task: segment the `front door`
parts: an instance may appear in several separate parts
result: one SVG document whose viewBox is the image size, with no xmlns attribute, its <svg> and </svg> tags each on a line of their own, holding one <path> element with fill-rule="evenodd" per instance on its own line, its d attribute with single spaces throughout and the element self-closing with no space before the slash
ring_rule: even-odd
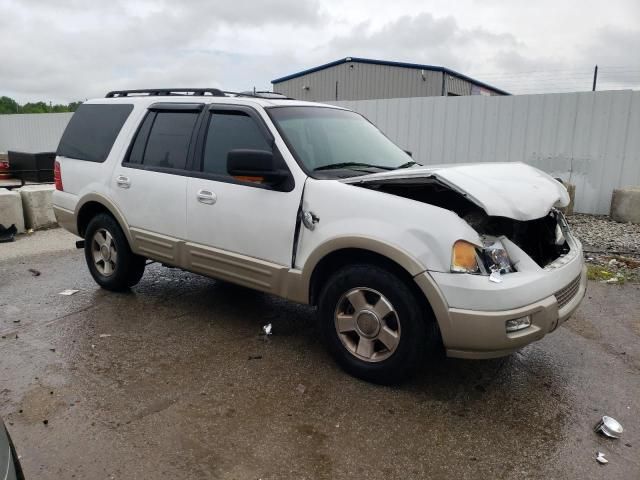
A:
<svg viewBox="0 0 640 480">
<path fill-rule="evenodd" d="M 281 272 L 291 268 L 296 221 L 302 190 L 302 182 L 290 181 L 287 185 L 272 188 L 262 184 L 231 177 L 227 172 L 227 153 L 236 149 L 271 150 L 282 168 L 287 168 L 274 142 L 273 137 L 258 113 L 249 107 L 213 105 L 203 120 L 194 165 L 199 165 L 199 175 L 190 177 L 187 181 L 187 236 L 192 245 L 188 248 L 190 268 L 266 291 L 276 291 Z"/>
</svg>

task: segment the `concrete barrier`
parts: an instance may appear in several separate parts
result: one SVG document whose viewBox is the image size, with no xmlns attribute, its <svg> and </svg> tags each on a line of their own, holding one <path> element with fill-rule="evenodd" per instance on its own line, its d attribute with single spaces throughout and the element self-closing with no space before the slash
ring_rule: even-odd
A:
<svg viewBox="0 0 640 480">
<path fill-rule="evenodd" d="M 26 227 L 36 230 L 55 226 L 57 222 L 52 207 L 52 196 L 54 189 L 54 185 L 28 185 L 17 190 L 22 198 L 22 205 Z"/>
<path fill-rule="evenodd" d="M 573 215 L 574 211 L 575 199 L 576 188 L 575 184 L 570 183 L 562 181 L 563 184 L 567 190 L 570 198 L 570 202 L 567 206 L 560 209 L 565 215 Z"/>
<path fill-rule="evenodd" d="M 622 222 L 629 222 L 637 224 L 640 224 L 640 187 L 626 187 L 628 188 L 615 189 L 612 194 L 610 214 L 615 221 Z"/>
<path fill-rule="evenodd" d="M 6 228 L 15 225 L 18 233 L 22 233 L 25 231 L 25 227 L 21 195 L 17 192 L 4 189 L 0 189 L 0 223 Z"/>
</svg>

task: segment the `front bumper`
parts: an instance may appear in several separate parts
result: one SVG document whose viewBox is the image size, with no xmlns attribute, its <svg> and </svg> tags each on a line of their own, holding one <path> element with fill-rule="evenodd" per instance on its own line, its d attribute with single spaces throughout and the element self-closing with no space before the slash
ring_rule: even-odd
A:
<svg viewBox="0 0 640 480">
<path fill-rule="evenodd" d="M 477 310 L 449 307 L 435 283 L 427 279 L 428 273 L 415 278 L 430 302 L 439 324 L 447 356 L 459 358 L 484 359 L 505 356 L 543 337 L 554 330 L 574 313 L 585 295 L 587 282 L 586 267 L 582 266 L 579 272 L 579 280 L 575 277 L 556 293 L 522 307 L 503 310 Z M 505 324 L 507 320 L 519 318 L 530 315 L 531 327 L 512 333 L 507 333 Z M 562 297 L 558 292 L 562 292 L 573 283 L 578 285 L 570 291 L 570 298 L 561 298 L 562 305 L 559 305 L 557 296 Z"/>
</svg>

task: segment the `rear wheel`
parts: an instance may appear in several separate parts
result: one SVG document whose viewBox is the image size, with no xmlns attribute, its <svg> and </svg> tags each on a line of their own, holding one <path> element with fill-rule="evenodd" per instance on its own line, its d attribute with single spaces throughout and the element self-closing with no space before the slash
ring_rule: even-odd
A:
<svg viewBox="0 0 640 480">
<path fill-rule="evenodd" d="M 439 335 L 436 322 L 426 304 L 401 277 L 383 268 L 371 265 L 354 265 L 342 268 L 329 278 L 319 297 L 319 309 L 321 325 L 328 348 L 340 366 L 350 374 L 368 381 L 385 384 L 397 383 L 409 377 L 422 363 L 426 352 L 438 350 Z"/>
<path fill-rule="evenodd" d="M 86 228 L 85 237 L 85 256 L 90 272 L 97 283 L 102 287 L 109 290 L 118 291 L 124 290 L 138 283 L 143 275 L 145 268 L 146 259 L 133 253 L 130 248 L 124 233 L 114 218 L 108 214 L 102 213 L 93 217 Z"/>
</svg>

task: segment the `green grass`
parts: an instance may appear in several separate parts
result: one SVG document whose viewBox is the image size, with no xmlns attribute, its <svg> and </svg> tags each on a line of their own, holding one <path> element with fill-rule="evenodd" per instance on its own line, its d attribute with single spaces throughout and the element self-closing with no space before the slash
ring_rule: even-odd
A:
<svg viewBox="0 0 640 480">
<path fill-rule="evenodd" d="M 595 281 L 605 281 L 609 280 L 613 278 L 617 278 L 618 280 L 615 284 L 623 284 L 625 281 L 625 276 L 619 276 L 615 273 L 609 271 L 606 267 L 598 265 L 587 265 L 587 279 Z"/>
</svg>

